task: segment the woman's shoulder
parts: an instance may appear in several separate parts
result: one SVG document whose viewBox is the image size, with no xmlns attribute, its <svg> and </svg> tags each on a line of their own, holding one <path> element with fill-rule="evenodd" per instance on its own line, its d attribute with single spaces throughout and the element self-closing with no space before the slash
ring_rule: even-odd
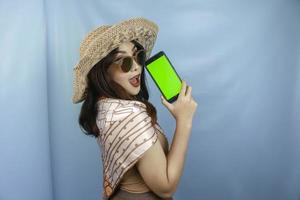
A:
<svg viewBox="0 0 300 200">
<path fill-rule="evenodd" d="M 146 105 L 142 102 L 134 100 L 115 99 L 111 98 L 104 98 L 106 99 L 101 99 L 97 102 L 98 104 L 98 117 L 96 117 L 100 120 L 110 121 L 111 122 L 121 120 L 128 116 L 129 115 L 140 113 L 146 113 Z"/>
<path fill-rule="evenodd" d="M 126 109 L 130 109 L 130 108 L 134 110 L 146 109 L 146 105 L 143 102 L 135 100 L 116 99 L 112 98 L 102 98 L 97 102 L 98 106 L 98 109 L 103 112 L 104 111 L 116 111 Z"/>
</svg>

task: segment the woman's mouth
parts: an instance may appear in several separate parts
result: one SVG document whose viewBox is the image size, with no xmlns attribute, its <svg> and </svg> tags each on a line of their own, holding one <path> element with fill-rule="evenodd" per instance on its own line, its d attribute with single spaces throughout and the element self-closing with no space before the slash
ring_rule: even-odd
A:
<svg viewBox="0 0 300 200">
<path fill-rule="evenodd" d="M 140 85 L 140 74 L 137 75 L 133 77 L 134 78 L 129 79 L 129 83 L 130 82 L 132 86 L 137 87 Z"/>
</svg>

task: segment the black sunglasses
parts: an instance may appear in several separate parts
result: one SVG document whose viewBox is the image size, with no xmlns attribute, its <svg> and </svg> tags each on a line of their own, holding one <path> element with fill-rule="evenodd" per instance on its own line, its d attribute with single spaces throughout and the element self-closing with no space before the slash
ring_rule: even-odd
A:
<svg viewBox="0 0 300 200">
<path fill-rule="evenodd" d="M 125 73 L 130 71 L 133 65 L 133 57 L 137 63 L 142 66 L 143 66 L 145 62 L 146 54 L 144 49 L 140 49 L 142 50 L 138 50 L 133 56 L 127 56 L 120 58 L 120 62 L 118 58 L 117 61 L 113 62 L 113 64 L 115 64 L 121 67 L 122 71 L 125 72 Z"/>
</svg>

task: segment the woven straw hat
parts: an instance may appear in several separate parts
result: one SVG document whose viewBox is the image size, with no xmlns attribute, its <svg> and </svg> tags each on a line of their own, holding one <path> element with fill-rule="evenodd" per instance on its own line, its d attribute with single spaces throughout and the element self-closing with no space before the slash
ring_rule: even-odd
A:
<svg viewBox="0 0 300 200">
<path fill-rule="evenodd" d="M 88 73 L 94 65 L 107 55 L 114 49 L 118 47 L 121 43 L 125 42 L 129 42 L 134 39 L 138 42 L 145 48 L 146 54 L 146 60 L 150 57 L 152 49 L 156 40 L 159 28 L 155 23 L 142 17 L 138 17 L 125 20 L 113 25 L 104 25 L 99 27 L 88 33 L 80 44 L 80 60 L 75 66 L 73 70 L 73 95 L 72 100 L 74 104 L 80 102 L 84 100 L 86 96 L 87 80 L 87 75 Z"/>
</svg>

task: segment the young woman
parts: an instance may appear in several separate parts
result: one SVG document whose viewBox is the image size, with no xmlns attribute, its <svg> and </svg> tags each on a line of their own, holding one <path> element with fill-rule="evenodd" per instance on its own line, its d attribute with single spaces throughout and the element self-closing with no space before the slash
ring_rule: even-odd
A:
<svg viewBox="0 0 300 200">
<path fill-rule="evenodd" d="M 148 100 L 149 96 L 145 80 L 145 60 L 149 58 L 152 49 L 155 41 L 158 29 L 157 25 L 150 21 L 143 18 L 133 18 L 112 26 L 103 26 L 90 33 L 81 44 L 80 52 L 81 59 L 74 69 L 75 74 L 73 103 L 77 103 L 84 100 L 79 117 L 79 122 L 85 134 L 95 136 L 100 147 L 103 167 L 103 200 L 110 200 L 153 200 L 172 199 L 182 174 L 191 131 L 193 118 L 197 105 L 191 94 L 192 88 L 183 81 L 181 90 L 177 100 L 172 104 L 168 102 L 161 96 L 163 105 L 167 108 L 176 120 L 176 128 L 170 148 L 163 130 L 157 122 L 156 109 Z"/>
</svg>

